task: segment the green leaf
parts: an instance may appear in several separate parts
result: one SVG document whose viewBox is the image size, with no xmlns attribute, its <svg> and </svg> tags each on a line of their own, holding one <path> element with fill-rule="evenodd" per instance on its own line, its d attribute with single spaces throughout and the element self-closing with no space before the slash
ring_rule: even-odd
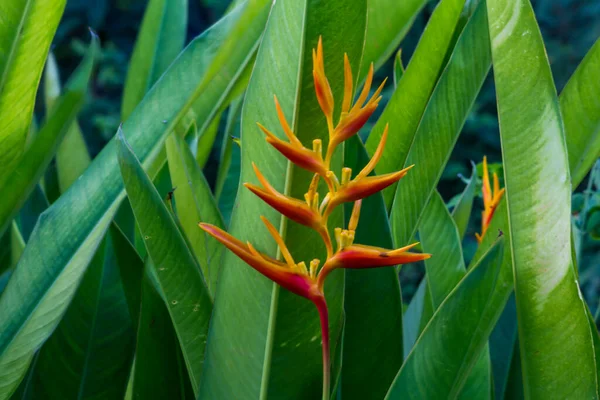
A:
<svg viewBox="0 0 600 400">
<path fill-rule="evenodd" d="M 116 262 L 111 240 L 107 238 L 101 244 L 85 273 L 74 298 L 57 328 L 41 349 L 34 372 L 34 398 L 53 399 L 76 398 L 82 399 L 103 398 L 122 398 L 125 392 L 128 375 L 134 351 L 134 336 L 130 317 Z"/>
<path fill-rule="evenodd" d="M 459 38 L 446 67 L 433 93 L 412 141 L 409 146 L 404 166 L 416 165 L 399 183 L 391 212 L 392 229 L 395 241 L 399 246 L 410 242 L 416 231 L 426 206 L 434 192 L 463 125 L 487 74 L 491 64 L 485 2 L 481 1 L 466 25 Z M 398 155 L 398 148 L 388 144 L 388 155 Z M 410 64 L 400 84 L 409 78 Z"/>
<path fill-rule="evenodd" d="M 11 255 L 11 263 L 13 268 L 15 267 L 22 254 L 25 247 L 25 242 L 17 224 L 14 220 L 11 225 L 10 236 L 11 247 L 10 251 Z"/>
<path fill-rule="evenodd" d="M 28 270 L 21 267 L 23 260 L 29 256 L 26 248 L 11 278 L 0 299 L 0 398 L 6 398 L 14 391 L 26 371 L 34 352 L 41 344 L 58 323 L 58 319 L 74 292 L 80 279 L 80 275 L 73 276 L 68 273 L 48 291 L 42 293 L 33 276 L 37 274 L 43 280 L 50 279 L 46 266 L 52 259 L 39 258 Z M 80 68 L 74 74 L 67 86 L 67 90 L 57 105 L 55 112 L 28 149 L 23 160 L 9 178 L 8 183 L 13 190 L 6 191 L 0 204 L 0 225 L 5 228 L 32 190 L 50 161 L 61 138 L 67 130 L 81 105 L 98 47 L 95 37 Z M 51 234 L 47 236 L 51 240 L 55 238 Z M 43 299 L 47 300 L 42 304 L 37 303 Z"/>
<path fill-rule="evenodd" d="M 341 396 L 345 399 L 379 399 L 383 398 L 403 361 L 402 343 L 402 297 L 398 277 L 394 267 L 363 270 L 346 270 L 344 302 L 345 320 L 343 359 L 341 379 Z M 361 217 L 356 232 L 355 243 L 370 245 L 386 248 L 394 248 L 384 202 L 381 194 L 377 193 L 363 200 L 361 208 Z M 345 150 L 345 165 L 355 171 L 360 171 L 370 160 L 358 135 L 347 140 Z"/>
<path fill-rule="evenodd" d="M 189 383 L 176 334 L 173 328 L 168 309 L 149 276 L 152 267 L 150 261 L 146 265 L 146 272 L 143 277 L 141 291 L 141 309 L 136 346 L 136 352 L 135 367 L 133 373 L 132 398 L 139 399 L 186 399 L 186 387 Z"/>
<path fill-rule="evenodd" d="M 116 154 L 116 143 L 113 139 L 98 155 L 80 179 L 41 216 L 16 269 L 0 300 L 0 394 L 11 392 L 24 372 L 33 354 L 53 331 L 72 297 L 84 271 L 101 240 L 124 195 Z M 219 107 L 221 98 L 227 94 L 234 82 L 229 79 L 213 79 L 213 70 L 217 69 L 229 77 L 235 77 L 248 60 L 248 53 L 262 32 L 268 11 L 264 3 L 243 3 L 203 35 L 190 44 L 124 125 L 130 142 L 147 167 L 162 147 L 166 135 L 198 96 L 209 96 L 213 107 Z M 211 52 L 207 52 L 207 44 L 219 46 Z M 10 363 L 10 368 L 2 367 Z"/>
<path fill-rule="evenodd" d="M 471 176 L 469 182 L 463 191 L 452 211 L 452 216 L 457 226 L 461 240 L 464 236 L 466 232 L 470 218 L 477 185 L 477 170 L 475 165 L 473 164 Z"/>
<path fill-rule="evenodd" d="M 190 244 L 190 248 L 199 264 L 210 294 L 214 298 L 223 247 L 218 241 L 207 234 L 199 228 L 198 223 L 203 222 L 210 223 L 224 229 L 224 224 L 209 186 L 202 171 L 198 165 L 185 141 L 175 135 L 171 135 L 167 140 L 166 145 L 169 168 L 172 183 L 175 188 L 174 194 L 177 213 L 182 229 Z"/>
<path fill-rule="evenodd" d="M 461 14 L 465 0 L 442 0 L 432 15 L 404 74 L 381 116 L 375 125 L 366 143 L 367 150 L 372 156 L 378 144 L 386 124 L 390 124 L 390 133 L 384 153 L 376 168 L 377 174 L 383 174 L 401 169 L 406 162 L 412 142 L 416 135 L 417 128 L 446 61 L 446 52 L 450 50 L 453 44 L 452 37 Z M 395 184 L 383 192 L 386 205 L 389 210 L 394 197 Z M 460 60 L 461 64 L 472 57 L 477 57 L 476 53 L 470 50 L 468 54 L 463 55 Z M 469 80 L 476 80 L 469 75 Z M 397 242 L 400 246 L 405 242 Z"/>
<path fill-rule="evenodd" d="M 355 73 L 361 58 L 366 20 L 366 1 L 357 1 L 349 8 L 346 1 L 303 0 L 290 2 L 275 1 L 258 53 L 255 66 L 246 94 L 242 117 L 242 155 L 241 182 L 257 182 L 250 163 L 255 162 L 266 178 L 277 190 L 297 198 L 303 198 L 312 177 L 310 173 L 288 165 L 284 157 L 264 141 L 264 135 L 256 125 L 257 121 L 283 138 L 272 96 L 277 95 L 287 119 L 300 140 L 307 145 L 315 138 L 327 138 L 327 124 L 316 100 L 313 84 L 311 50 L 316 47 L 319 35 L 323 38 L 326 71 L 336 99 L 341 99 L 343 90 L 343 53 L 347 52 Z M 312 303 L 276 286 L 231 253 L 226 251 L 223 259 L 205 363 L 206 367 L 200 394 L 200 399 L 231 398 L 317 398 L 322 390 L 322 372 L 319 318 L 317 311 Z M 242 241 L 249 240 L 259 250 L 272 256 L 276 256 L 276 244 L 259 221 L 262 214 L 275 225 L 284 228 L 281 232 L 295 259 L 309 261 L 315 257 L 323 260 L 325 249 L 318 235 L 309 229 L 292 222 L 281 221 L 281 216 L 247 190 L 241 190 L 236 201 L 243 206 L 234 209 L 229 232 Z M 328 278 L 325 289 L 330 312 L 330 326 L 333 350 L 341 331 L 343 283 L 343 271 L 337 271 Z M 331 215 L 331 226 L 342 226 L 342 215 Z M 245 354 L 231 363 L 231 353 Z M 339 171 L 341 156 L 334 163 L 335 170 Z"/>
<path fill-rule="evenodd" d="M 572 184 L 574 189 L 579 185 L 600 154 L 600 83 L 597 78 L 600 74 L 600 38 L 589 51 L 567 83 L 560 96 L 559 100 L 564 123 Z"/>
<path fill-rule="evenodd" d="M 58 147 L 56 154 L 56 169 L 59 188 L 61 193 L 64 193 L 68 188 L 83 172 L 90 165 L 91 159 L 80 128 L 75 119 Z M 47 60 L 44 75 L 44 86 L 46 110 L 49 114 L 53 109 L 56 99 L 60 96 L 61 90 L 61 86 L 59 73 L 55 58 L 51 52 Z"/>
<path fill-rule="evenodd" d="M 432 254 L 431 258 L 425 261 L 426 277 L 434 311 L 438 308 L 443 301 L 456 286 L 465 275 L 466 271 L 459 232 L 441 196 L 436 191 L 429 201 L 419 227 L 419 236 L 422 245 L 423 251 Z M 462 391 L 460 397 L 465 399 L 482 398 L 488 398 L 491 390 L 490 383 L 490 363 L 489 350 L 486 346 L 472 372 L 469 376 Z"/>
<path fill-rule="evenodd" d="M 571 185 L 565 139 L 558 101 L 541 35 L 529 1 L 488 0 L 489 23 L 503 155 L 510 238 L 514 274 L 525 396 L 535 398 L 598 398 L 592 340 L 582 297 L 571 260 L 570 216 L 571 208 Z"/>
<path fill-rule="evenodd" d="M 212 309 L 212 302 L 195 260 L 170 213 L 137 159 L 120 131 L 117 136 L 119 164 L 128 196 L 148 253 L 152 259 L 160 289 L 164 296 L 179 341 L 194 390 L 197 390 L 202 372 L 204 352 L 209 321 Z"/>
<path fill-rule="evenodd" d="M 398 47 L 412 25 L 416 16 L 427 2 L 426 0 L 409 0 L 405 1 L 383 0 L 370 0 L 368 3 L 368 10 L 367 27 L 365 41 L 365 48 L 358 81 L 362 82 L 368 71 L 370 64 L 374 64 L 375 69 L 379 69 Z"/>
<path fill-rule="evenodd" d="M 126 120 L 158 79 L 167 69 L 183 48 L 187 31 L 187 18 L 188 0 L 150 0 L 147 6 L 129 65 L 123 93 L 121 112 L 122 119 Z"/>
<path fill-rule="evenodd" d="M 12 188 L 4 193 L 0 202 L 0 233 L 6 229 L 11 220 L 32 191 L 44 172 L 54 155 L 59 144 L 71 125 L 77 113 L 83 104 L 88 83 L 99 49 L 97 37 L 92 34 L 92 41 L 85 57 L 80 66 L 74 73 L 67 85 L 65 93 L 58 102 L 54 111 L 24 154 L 22 159 L 17 165 L 5 182 L 6 186 Z"/>
<path fill-rule="evenodd" d="M 2 17 L 0 21 L 0 121 L 3 121 L 0 128 L 0 188 L 6 181 L 23 155 L 32 118 L 37 90 L 48 51 L 64 9 L 67 0 L 3 0 L 0 10 Z"/>
<path fill-rule="evenodd" d="M 419 338 L 398 374 L 385 399 L 409 399 L 438 398 L 453 399 L 457 398 L 471 370 L 475 366 L 491 332 L 504 307 L 504 302 L 497 302 L 493 296 L 502 264 L 503 248 L 503 238 L 490 249 L 480 263 L 472 268 L 441 304 Z"/>
</svg>

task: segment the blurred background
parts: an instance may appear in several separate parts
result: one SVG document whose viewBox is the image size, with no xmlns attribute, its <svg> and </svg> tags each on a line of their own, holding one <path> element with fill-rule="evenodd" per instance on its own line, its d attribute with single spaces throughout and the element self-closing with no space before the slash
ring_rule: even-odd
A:
<svg viewBox="0 0 600 400">
<path fill-rule="evenodd" d="M 114 135 L 119 124 L 122 93 L 128 64 L 148 0 L 69 0 L 52 48 L 63 82 L 78 64 L 89 40 L 88 26 L 100 36 L 103 52 L 89 91 L 87 101 L 78 119 L 91 155 L 95 156 Z M 542 31 L 556 84 L 559 93 L 586 53 L 600 35 L 600 0 L 532 0 L 538 21 Z M 471 162 L 480 163 L 485 154 L 493 164 L 501 159 L 493 82 L 490 74 L 468 119 L 439 185 L 443 197 L 448 202 L 465 188 L 464 179 L 470 175 Z M 586 236 L 581 246 L 580 279 L 584 293 L 593 312 L 598 309 L 598 294 L 600 290 L 600 242 Z M 229 0 L 189 0 L 188 41 L 219 19 L 229 4 Z M 418 17 L 401 45 L 403 64 L 407 65 L 423 29 L 437 1 L 430 1 Z M 409 300 L 424 272 L 420 266 L 413 266 L 402 270 L 401 277 L 404 297 Z M 476 244 L 474 233 L 479 231 L 481 203 L 477 200 L 464 245 L 467 258 L 474 251 Z M 205 169 L 206 178 L 214 185 L 222 140 L 218 139 Z M 381 81 L 386 77 L 391 78 L 383 94 L 385 103 L 393 91 L 392 78 L 393 60 L 389 60 L 376 74 L 376 80 Z M 577 206 L 581 203 L 588 180 L 584 180 L 574 201 L 574 215 L 578 214 Z M 44 115 L 42 96 L 38 96 L 37 119 L 41 120 Z M 219 131 L 222 136 L 226 124 L 223 119 Z M 364 131 L 363 139 L 369 131 L 368 125 Z"/>
</svg>

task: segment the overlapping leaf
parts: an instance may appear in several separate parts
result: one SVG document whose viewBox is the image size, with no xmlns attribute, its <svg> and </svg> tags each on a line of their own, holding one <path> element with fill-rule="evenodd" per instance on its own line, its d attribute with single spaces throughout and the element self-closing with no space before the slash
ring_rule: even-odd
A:
<svg viewBox="0 0 600 400">
<path fill-rule="evenodd" d="M 489 23 L 503 154 L 505 183 L 515 285 L 525 396 L 537 398 L 598 398 L 592 339 L 585 309 L 571 260 L 570 220 L 571 204 L 571 185 L 566 145 L 558 100 L 541 35 L 529 1 L 488 0 Z"/>
</svg>

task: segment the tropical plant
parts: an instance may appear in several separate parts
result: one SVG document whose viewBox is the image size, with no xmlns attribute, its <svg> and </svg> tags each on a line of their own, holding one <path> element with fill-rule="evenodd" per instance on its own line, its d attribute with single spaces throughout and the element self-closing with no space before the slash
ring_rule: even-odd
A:
<svg viewBox="0 0 600 400">
<path fill-rule="evenodd" d="M 150 0 L 129 66 L 121 110 L 123 122 L 113 139 L 93 158 L 76 118 L 101 50 L 95 33 L 80 65 L 62 89 L 56 62 L 49 50 L 67 0 L 5 0 L 0 7 L 0 162 L 0 226 L 4 251 L 0 258 L 0 399 L 143 398 L 248 399 L 383 399 L 598 398 L 600 342 L 596 292 L 582 293 L 581 284 L 596 272 L 600 226 L 600 81 L 600 40 L 594 45 L 558 96 L 530 0 L 439 0 L 405 69 L 397 48 L 426 2 L 378 0 L 236 0 L 217 22 L 185 47 L 188 1 Z M 440 179 L 491 67 L 496 91 L 503 163 L 476 164 L 460 195 L 446 203 L 438 190 Z M 426 269 L 415 293 L 403 298 L 399 277 L 400 265 Z M 376 71 L 394 55 L 393 82 L 384 97 L 385 80 L 375 88 Z M 219 153 L 217 179 L 207 180 L 203 168 Z M 41 85 L 43 118 L 33 111 Z M 482 223 L 478 234 L 468 233 L 469 222 Z M 462 250 L 467 241 L 477 247 L 473 256 Z"/>
</svg>

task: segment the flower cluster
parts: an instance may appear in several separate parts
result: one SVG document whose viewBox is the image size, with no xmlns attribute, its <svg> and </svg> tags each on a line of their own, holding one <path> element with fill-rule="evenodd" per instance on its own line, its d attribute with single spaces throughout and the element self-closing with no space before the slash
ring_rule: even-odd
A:
<svg viewBox="0 0 600 400">
<path fill-rule="evenodd" d="M 487 158 L 484 156 L 483 160 L 482 193 L 483 195 L 484 209 L 482 213 L 482 221 L 481 234 L 475 233 L 475 237 L 480 244 L 491 222 L 493 216 L 506 189 L 500 189 L 500 186 L 498 176 L 496 172 L 493 173 L 493 191 L 490 182 L 487 162 Z"/>
<path fill-rule="evenodd" d="M 215 226 L 201 223 L 201 227 L 254 269 L 286 289 L 313 302 L 317 307 L 321 320 L 323 351 L 324 393 L 329 393 L 329 330 L 324 288 L 325 279 L 331 271 L 340 268 L 358 269 L 390 266 L 414 262 L 428 258 L 430 255 L 408 252 L 415 244 L 394 250 L 355 244 L 354 239 L 359 219 L 362 199 L 386 188 L 406 175 L 410 167 L 400 171 L 379 176 L 370 176 L 383 152 L 388 132 L 387 125 L 376 151 L 368 164 L 353 179 L 351 168 L 342 168 L 340 180 L 330 167 L 332 157 L 337 146 L 358 132 L 375 110 L 381 98 L 382 84 L 368 100 L 373 77 L 373 66 L 371 65 L 365 84 L 357 100 L 353 103 L 353 78 L 348 56 L 344 55 L 344 94 L 338 124 L 334 124 L 334 97 L 324 70 L 322 42 L 319 38 L 317 49 L 313 51 L 313 73 L 316 96 L 327 122 L 329 138 L 324 157 L 321 139 L 312 140 L 312 148 L 304 147 L 287 122 L 276 96 L 275 105 L 280 124 L 288 140 L 282 140 L 262 125 L 257 124 L 266 136 L 266 141 L 294 164 L 314 174 L 303 200 L 295 199 L 277 191 L 263 176 L 255 163 L 253 167 L 260 185 L 245 183 L 245 187 L 287 218 L 315 230 L 321 237 L 327 250 L 327 256 L 323 265 L 317 257 L 307 264 L 303 261 L 296 262 L 276 228 L 266 218 L 260 217 L 278 246 L 284 261 L 280 261 L 260 252 L 249 243 L 244 243 Z M 328 225 L 328 218 L 336 207 L 347 202 L 355 202 L 347 229 L 340 227 L 334 228 L 335 250 Z M 320 202 L 318 188 L 320 180 L 325 181 L 328 191 Z"/>
</svg>

